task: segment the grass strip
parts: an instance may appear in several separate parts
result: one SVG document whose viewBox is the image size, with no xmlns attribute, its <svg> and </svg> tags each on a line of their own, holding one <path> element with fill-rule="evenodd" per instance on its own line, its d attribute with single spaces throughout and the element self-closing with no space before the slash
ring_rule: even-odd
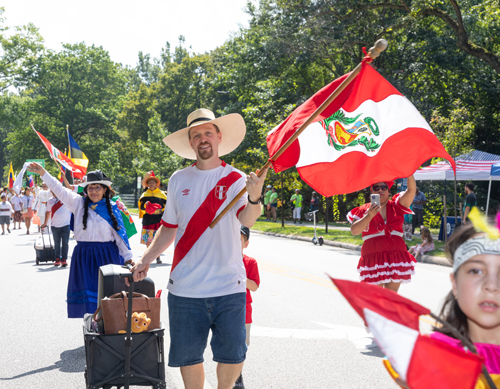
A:
<svg viewBox="0 0 500 389">
<path fill-rule="evenodd" d="M 262 221 L 258 220 L 252 228 L 253 229 L 258 231 L 288 235 L 292 235 L 308 237 L 312 239 L 314 236 L 314 227 L 285 224 L 283 228 L 280 222 L 275 223 Z M 316 232 L 318 237 L 321 236 L 326 240 L 348 243 L 358 245 L 362 245 L 361 235 L 353 236 L 350 231 L 337 230 L 330 226 L 327 234 L 323 228 L 317 228 Z M 426 255 L 445 257 L 444 250 L 441 250 L 444 246 L 443 242 L 434 240 L 435 250 L 426 253 Z M 406 241 L 406 244 L 410 247 L 419 243 L 420 243 L 420 239 L 415 239 L 412 241 Z"/>
</svg>

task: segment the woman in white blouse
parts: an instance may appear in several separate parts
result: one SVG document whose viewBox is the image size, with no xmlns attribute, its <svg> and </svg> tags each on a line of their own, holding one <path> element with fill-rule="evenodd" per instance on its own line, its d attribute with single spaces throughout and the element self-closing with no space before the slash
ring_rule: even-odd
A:
<svg viewBox="0 0 500 389">
<path fill-rule="evenodd" d="M 25 188 L 24 194 L 21 198 L 22 206 L 22 214 L 25 222 L 26 230 L 26 234 L 30 234 L 30 230 L 31 220 L 33 216 L 33 206 L 34 198 L 29 188 Z"/>
<path fill-rule="evenodd" d="M 84 198 L 76 193 L 64 187 L 40 165 L 36 163 L 30 163 L 28 170 L 39 174 L 48 187 L 64 205 L 68 207 L 74 215 L 74 236 L 77 244 L 72 254 L 67 294 L 68 318 L 82 318 L 85 313 L 94 313 L 97 307 L 98 277 L 99 267 L 108 264 L 122 264 L 126 261 L 132 260 L 133 256 L 120 213 L 115 203 L 110 200 L 113 192 L 110 187 L 113 182 L 99 170 L 88 173 L 86 182 L 82 185 L 87 196 Z"/>
</svg>

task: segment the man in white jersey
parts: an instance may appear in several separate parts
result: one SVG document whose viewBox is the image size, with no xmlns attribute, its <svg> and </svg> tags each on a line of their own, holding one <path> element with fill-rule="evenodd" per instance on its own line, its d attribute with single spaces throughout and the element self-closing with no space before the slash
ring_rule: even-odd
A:
<svg viewBox="0 0 500 389">
<path fill-rule="evenodd" d="M 214 360 L 217 364 L 218 389 L 231 389 L 239 375 L 246 356 L 245 330 L 246 273 L 242 259 L 240 237 L 240 224 L 251 228 L 261 212 L 260 197 L 267 170 L 259 177 L 253 172 L 248 176 L 222 161 L 219 157 L 235 150 L 243 139 L 246 131 L 243 119 L 238 113 L 216 118 L 210 110 L 200 109 L 188 115 L 188 127 L 166 137 L 164 141 L 174 152 L 182 157 L 197 160 L 194 165 L 174 173 L 169 180 L 167 204 L 160 227 L 151 245 L 133 268 L 134 280 L 139 281 L 145 278 L 150 264 L 175 241 L 175 252 L 168 287 L 170 339 L 169 367 L 180 367 L 186 389 L 202 389 L 204 384 L 203 354 L 211 328 L 212 332 L 211 346 Z M 213 229 L 207 226 L 245 186 L 247 192 Z"/>
</svg>

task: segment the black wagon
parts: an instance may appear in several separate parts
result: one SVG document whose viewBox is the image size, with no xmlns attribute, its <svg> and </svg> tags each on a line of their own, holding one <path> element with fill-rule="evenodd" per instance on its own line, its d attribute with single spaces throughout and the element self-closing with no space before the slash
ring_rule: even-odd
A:
<svg viewBox="0 0 500 389">
<path fill-rule="evenodd" d="M 139 386 L 147 386 L 157 389 L 166 389 L 165 375 L 164 328 L 141 333 L 131 333 L 131 314 L 127 318 L 127 334 L 101 334 L 92 324 L 92 315 L 88 314 L 84 319 L 83 325 L 86 360 L 85 378 L 87 389 L 93 389 L 102 388 L 106 389 L 114 387 L 128 389 L 130 385 Z M 130 273 L 119 275 L 130 279 L 129 296 L 133 296 L 134 283 Z M 128 312 L 132 312 L 132 298 L 128 298 Z"/>
</svg>

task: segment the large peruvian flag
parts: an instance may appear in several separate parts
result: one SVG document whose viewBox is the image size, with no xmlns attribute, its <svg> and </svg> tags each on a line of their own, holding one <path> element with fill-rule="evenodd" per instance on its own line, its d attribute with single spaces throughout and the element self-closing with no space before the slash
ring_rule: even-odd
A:
<svg viewBox="0 0 500 389">
<path fill-rule="evenodd" d="M 272 165 L 278 173 L 295 165 L 303 180 L 318 192 L 326 196 L 355 192 L 368 186 L 375 182 L 387 181 L 410 176 L 426 161 L 434 157 L 440 157 L 448 160 L 455 169 L 455 164 L 435 135 L 426 121 L 411 103 L 373 68 L 368 63 L 363 63 L 360 73 L 332 103 L 317 117 L 317 121 L 308 126 L 297 139 Z M 279 149 L 344 80 L 349 75 L 344 75 L 322 89 L 300 106 L 283 122 L 267 135 L 267 145 L 271 158 Z"/>
<path fill-rule="evenodd" d="M 473 389 L 481 372 L 481 367 L 484 360 L 478 355 L 466 352 L 442 342 L 420 334 L 419 329 L 419 316 L 429 314 L 428 309 L 391 291 L 372 284 L 355 282 L 330 278 L 339 290 L 365 322 L 380 347 L 401 379 L 406 382 L 411 389 L 450 388 Z"/>
<path fill-rule="evenodd" d="M 66 169 L 71 170 L 74 177 L 82 179 L 85 174 L 78 166 L 76 166 L 74 162 L 68 157 L 62 153 L 48 141 L 45 137 L 35 130 L 40 139 L 45 146 L 49 152 L 52 158 L 56 160 Z"/>
</svg>

